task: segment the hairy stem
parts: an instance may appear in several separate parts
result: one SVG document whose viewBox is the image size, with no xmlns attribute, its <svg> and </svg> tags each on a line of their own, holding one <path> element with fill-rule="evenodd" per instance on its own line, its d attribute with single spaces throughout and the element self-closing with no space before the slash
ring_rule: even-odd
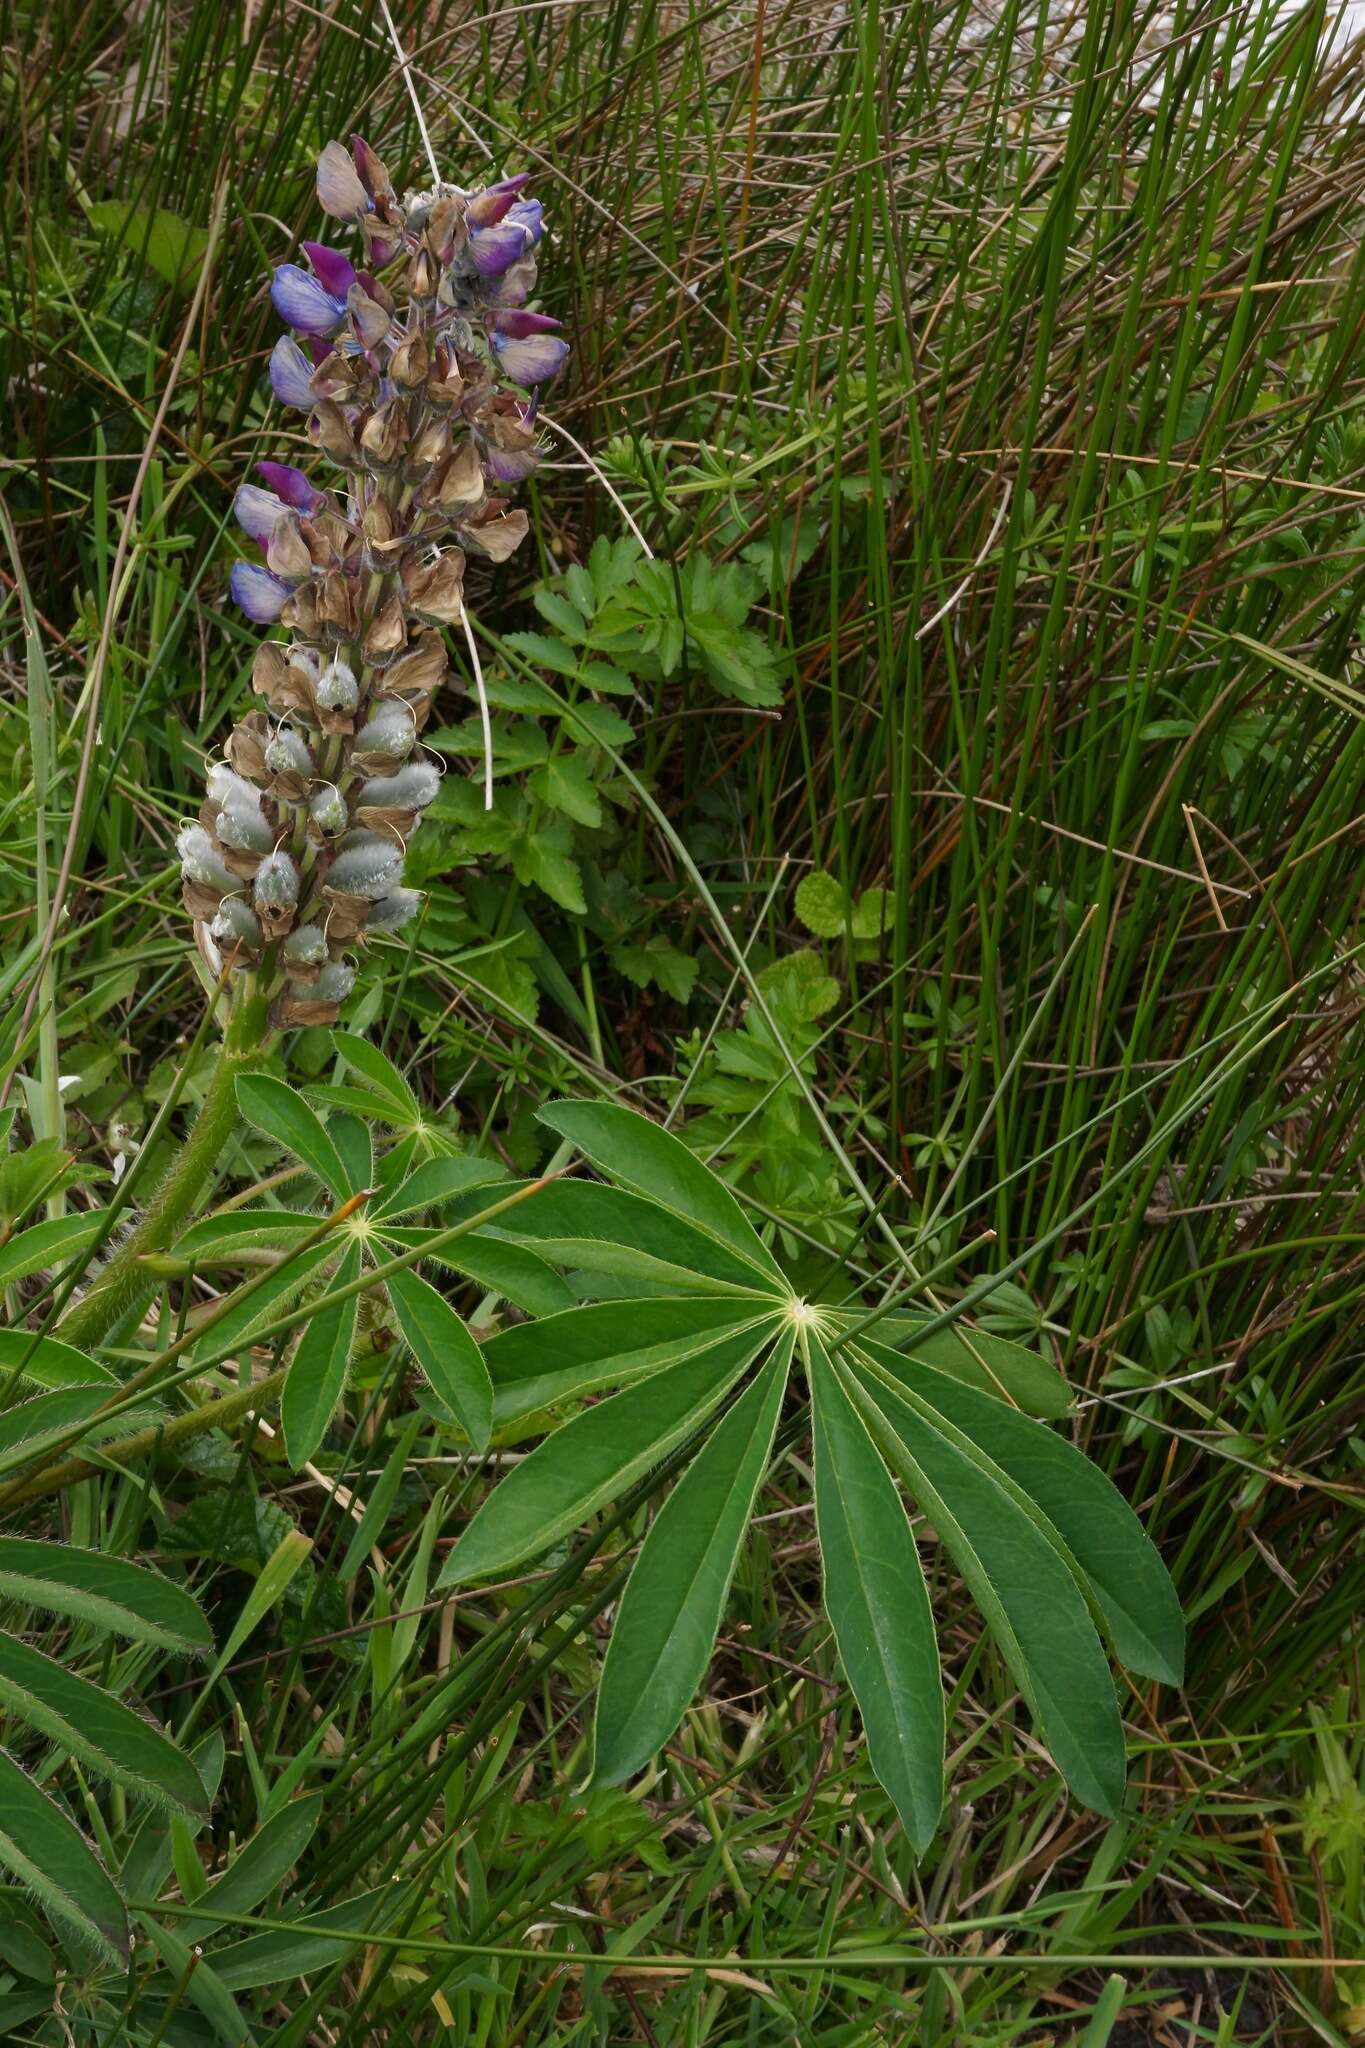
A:
<svg viewBox="0 0 1365 2048">
<path fill-rule="evenodd" d="M 122 1319 L 146 1306 L 159 1283 L 139 1263 L 146 1255 L 163 1251 L 196 1212 L 239 1117 L 235 1089 L 237 1077 L 258 1067 L 269 1042 L 265 1000 L 256 994 L 234 1008 L 200 1112 L 142 1217 L 82 1297 L 69 1308 L 57 1327 L 62 1339 L 78 1347 L 98 1344 Z"/>
</svg>

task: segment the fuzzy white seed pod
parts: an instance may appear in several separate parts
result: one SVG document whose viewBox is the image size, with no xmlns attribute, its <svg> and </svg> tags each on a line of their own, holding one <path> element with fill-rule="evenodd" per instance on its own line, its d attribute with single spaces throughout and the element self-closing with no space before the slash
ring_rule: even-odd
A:
<svg viewBox="0 0 1365 2048">
<path fill-rule="evenodd" d="M 328 954 L 325 935 L 321 927 L 311 924 L 300 926 L 293 930 L 284 941 L 283 952 L 285 960 L 296 966 L 315 965 L 325 960 Z"/>
<path fill-rule="evenodd" d="M 254 883 L 255 904 L 264 908 L 278 909 L 291 907 L 297 903 L 299 892 L 299 874 L 290 856 L 285 851 L 278 851 L 265 856 L 257 870 Z"/>
<path fill-rule="evenodd" d="M 220 906 L 210 925 L 210 931 L 214 939 L 228 943 L 238 942 L 251 948 L 259 948 L 264 940 L 259 922 L 251 908 L 239 898 L 228 898 Z"/>
<path fill-rule="evenodd" d="M 356 979 L 356 969 L 345 962 L 329 962 L 322 969 L 308 993 L 312 1000 L 324 1003 L 340 1003 L 350 994 Z"/>
<path fill-rule="evenodd" d="M 335 858 L 327 877 L 328 885 L 338 893 L 374 899 L 384 895 L 398 879 L 403 865 L 403 849 L 391 840 L 368 834 L 360 834 Z"/>
<path fill-rule="evenodd" d="M 357 752 L 385 754 L 405 759 L 416 742 L 416 726 L 412 711 L 401 699 L 379 699 L 374 705 L 367 723 L 355 736 L 354 746 Z"/>
<path fill-rule="evenodd" d="M 395 931 L 408 923 L 420 910 L 423 899 L 420 891 L 404 888 L 396 888 L 372 904 L 365 918 L 363 928 L 366 933 Z"/>
<path fill-rule="evenodd" d="M 252 790 L 253 804 L 241 799 L 233 792 L 218 814 L 216 828 L 218 836 L 224 844 L 238 850 L 253 853 L 268 853 L 273 843 L 274 832 L 262 813 L 259 800 Z"/>
<path fill-rule="evenodd" d="M 319 705 L 328 710 L 344 713 L 354 712 L 359 700 L 359 689 L 354 673 L 348 664 L 338 658 L 328 664 L 316 681 L 315 692 Z"/>
<path fill-rule="evenodd" d="M 265 763 L 270 772 L 275 775 L 290 773 L 307 776 L 313 773 L 312 756 L 303 738 L 290 727 L 282 727 L 267 743 L 264 749 Z"/>
<path fill-rule="evenodd" d="M 185 825 L 177 835 L 176 846 L 181 862 L 182 875 L 187 880 L 230 892 L 240 887 L 240 879 L 233 876 L 218 854 L 205 828 L 197 823 Z"/>
<path fill-rule="evenodd" d="M 346 830 L 349 820 L 346 801 L 335 786 L 328 784 L 315 791 L 309 801 L 310 815 L 320 831 L 332 838 Z"/>
<path fill-rule="evenodd" d="M 222 762 L 213 762 L 208 769 L 206 779 L 207 795 L 212 802 L 225 807 L 231 804 L 242 805 L 249 809 L 259 809 L 260 793 L 253 783 Z"/>
<path fill-rule="evenodd" d="M 402 810 L 421 810 L 431 803 L 439 791 L 440 775 L 434 765 L 426 761 L 407 764 L 392 776 L 373 778 L 363 784 L 358 794 L 358 802 L 360 806 Z"/>
</svg>

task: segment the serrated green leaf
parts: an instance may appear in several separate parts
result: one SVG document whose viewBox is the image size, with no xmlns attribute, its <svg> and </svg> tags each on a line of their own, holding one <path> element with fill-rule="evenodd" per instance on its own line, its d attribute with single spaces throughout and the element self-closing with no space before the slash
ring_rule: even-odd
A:
<svg viewBox="0 0 1365 2048">
<path fill-rule="evenodd" d="M 1185 1629 L 1179 1604 L 1162 1560 L 1134 1512 L 1102 1471 L 1059 1434 L 972 1387 L 930 1370 L 920 1373 L 909 1390 L 984 1451 L 1054 1527 L 1088 1580 L 1109 1628 L 1117 1657 L 1133 1670 L 1168 1684 L 1179 1685 L 1183 1679 Z M 878 1345 L 857 1345 L 880 1367 L 900 1366 L 899 1358 Z"/>
<path fill-rule="evenodd" d="M 586 622 L 577 608 L 563 595 L 539 586 L 532 593 L 533 602 L 538 612 L 555 630 L 574 643 L 581 642 L 586 635 Z"/>
<path fill-rule="evenodd" d="M 750 1266 L 767 1286 L 785 1295 L 790 1291 L 774 1258 L 758 1237 L 730 1189 L 712 1173 L 680 1139 L 641 1114 L 618 1104 L 559 1100 L 539 1110 L 538 1119 L 570 1141 L 601 1173 L 626 1188 L 640 1193 L 685 1216 Z"/>
<path fill-rule="evenodd" d="M 39 1337 L 22 1329 L 0 1329 L 0 1385 L 12 1378 L 51 1391 L 58 1391 L 94 1385 L 117 1383 L 117 1376 L 107 1367 L 90 1359 L 70 1345 L 51 1337 Z"/>
<path fill-rule="evenodd" d="M 509 848 L 513 871 L 523 886 L 536 886 L 563 909 L 575 915 L 585 915 L 586 909 L 579 866 L 569 851 L 572 841 L 572 827 L 567 819 L 559 817 L 542 821 L 522 834 Z"/>
<path fill-rule="evenodd" d="M 80 1619 L 117 1635 L 189 1654 L 204 1654 L 213 1648 L 213 1635 L 198 1605 L 188 1592 L 151 1569 L 124 1559 L 55 1542 L 4 1535 L 0 1537 L 0 1596 Z"/>
<path fill-rule="evenodd" d="M 644 1542 L 619 1607 L 603 1669 L 596 1713 L 593 1776 L 606 1784 L 618 1784 L 654 1756 L 677 1727 L 707 1668 L 754 1501 L 767 1468 L 787 1380 L 793 1342 L 786 1333 L 752 1384 L 717 1425 L 660 1510 Z"/>
<path fill-rule="evenodd" d="M 744 1334 L 724 1339 L 699 1355 L 651 1376 L 647 1402 L 631 1387 L 581 1412 L 549 1437 L 508 1473 L 477 1511 L 437 1581 L 439 1588 L 486 1578 L 542 1553 L 624 1490 L 704 1422 L 759 1351 L 763 1339 Z"/>
<path fill-rule="evenodd" d="M 849 909 L 849 900 L 846 892 L 834 876 L 825 872 L 818 871 L 805 875 L 798 884 L 795 895 L 795 912 L 802 923 L 814 936 L 831 940 L 844 936 Z"/>
<path fill-rule="evenodd" d="M 561 754 L 550 757 L 528 777 L 527 786 L 533 796 L 550 808 L 589 828 L 596 829 L 602 823 L 602 806 L 586 762 L 577 754 Z"/>
<path fill-rule="evenodd" d="M 757 1328 L 761 1321 L 775 1331 L 777 1323 L 768 1313 L 757 1317 L 733 1297 L 687 1297 L 606 1302 L 572 1307 L 539 1322 L 509 1326 L 489 1339 L 482 1348 L 493 1386 L 495 1423 L 504 1424 L 554 1404 L 642 1378 L 706 1349 L 726 1333 Z"/>
<path fill-rule="evenodd" d="M 22 1723 L 30 1726 L 94 1770 L 142 1796 L 160 1800 L 190 1814 L 206 1814 L 207 1802 L 203 1785 L 191 1761 L 159 1729 L 117 1698 L 15 1637 L 0 1633 L 0 1703 Z"/>
<path fill-rule="evenodd" d="M 642 943 L 622 942 L 609 946 L 608 955 L 614 967 L 639 987 L 656 986 L 681 1004 L 689 1001 L 698 975 L 698 962 L 681 951 L 660 935 L 656 934 Z"/>
<path fill-rule="evenodd" d="M 465 1433 L 476 1450 L 485 1450 L 491 1436 L 493 1407 L 492 1387 L 482 1353 L 458 1316 L 437 1290 L 410 1269 L 392 1275 L 386 1284 L 404 1337 L 439 1405 Z"/>
<path fill-rule="evenodd" d="M 345 1387 L 356 1325 L 359 1297 L 355 1295 L 321 1310 L 307 1323 L 291 1361 L 281 1397 L 281 1421 L 289 1462 L 295 1471 L 311 1459 L 320 1444 Z M 351 1284 L 359 1275 L 361 1267 L 360 1246 L 350 1245 L 334 1278 L 336 1286 Z"/>
<path fill-rule="evenodd" d="M 1122 1801 L 1126 1770 L 1124 1740 L 1110 1673 L 1085 1600 L 1068 1566 L 1045 1535 L 982 1465 L 958 1448 L 885 1383 L 861 1373 L 851 1382 L 878 1444 L 929 1517 L 982 1610 L 1060 1772 L 1083 1803 L 1112 1818 Z"/>
<path fill-rule="evenodd" d="M 265 1075 L 239 1075 L 235 1086 L 239 1105 L 246 1119 L 296 1157 L 339 1202 L 350 1193 L 341 1159 L 327 1130 L 303 1097 L 281 1080 Z"/>
<path fill-rule="evenodd" d="M 126 1962 L 129 1946 L 126 1912 L 119 1893 L 75 1823 L 33 1783 L 7 1752 L 0 1748 L 0 1862 L 16 1875 L 50 1919 L 79 1936 L 115 1962 Z"/>
<path fill-rule="evenodd" d="M 824 1577 L 825 1602 L 843 1665 L 863 1719 L 871 1765 L 896 1807 L 911 1844 L 922 1853 L 934 1838 L 942 1805 L 945 1713 L 933 1616 L 915 1541 L 900 1495 L 866 1426 L 819 1343 L 811 1342 L 817 1525 Z"/>
</svg>

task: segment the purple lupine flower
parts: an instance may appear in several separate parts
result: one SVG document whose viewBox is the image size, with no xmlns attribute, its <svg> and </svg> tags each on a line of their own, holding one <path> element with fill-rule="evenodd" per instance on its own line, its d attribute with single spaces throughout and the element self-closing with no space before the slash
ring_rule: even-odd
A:
<svg viewBox="0 0 1365 2048">
<path fill-rule="evenodd" d="M 325 495 L 315 487 L 305 472 L 294 466 L 263 460 L 256 463 L 256 471 L 264 480 L 267 487 L 286 505 L 305 513 L 316 510 Z"/>
<path fill-rule="evenodd" d="M 318 162 L 316 183 L 318 200 L 325 212 L 340 220 L 350 220 L 370 210 L 371 202 L 359 176 L 351 155 L 341 144 L 334 141 L 326 145 Z"/>
<path fill-rule="evenodd" d="M 537 265 L 533 255 L 528 252 L 501 276 L 484 282 L 483 295 L 487 304 L 494 309 L 523 307 L 534 291 L 537 279 Z"/>
<path fill-rule="evenodd" d="M 529 178 L 530 173 L 522 173 L 494 184 L 472 195 L 467 202 L 467 217 L 473 227 L 482 228 L 492 226 L 503 220 L 516 203 L 517 194 Z"/>
<path fill-rule="evenodd" d="M 468 248 L 474 270 L 481 278 L 495 278 L 500 276 L 522 257 L 528 245 L 526 230 L 516 221 L 506 221 L 485 228 L 475 227 L 471 229 Z"/>
<path fill-rule="evenodd" d="M 290 594 L 289 587 L 260 565 L 238 560 L 230 572 L 229 589 L 233 599 L 248 618 L 259 624 L 273 623 L 279 616 Z"/>
<path fill-rule="evenodd" d="M 509 211 L 506 219 L 523 227 L 530 238 L 529 246 L 534 247 L 540 242 L 543 232 L 543 207 L 539 200 L 531 199 L 517 202 Z"/>
<path fill-rule="evenodd" d="M 318 242 L 304 241 L 301 245 L 311 264 L 314 273 L 326 291 L 335 297 L 344 299 L 351 286 L 356 280 L 356 272 L 350 261 L 343 253 Z"/>
<path fill-rule="evenodd" d="M 317 401 L 311 386 L 312 366 L 296 342 L 289 336 L 280 336 L 275 343 L 270 359 L 269 372 L 274 395 L 282 404 L 309 411 Z"/>
<path fill-rule="evenodd" d="M 243 531 L 263 547 L 270 539 L 279 521 L 287 515 L 288 509 L 283 500 L 272 491 L 249 484 L 242 484 L 235 495 L 233 505 L 234 514 Z"/>
<path fill-rule="evenodd" d="M 345 301 L 329 292 L 318 278 L 295 264 L 282 264 L 274 270 L 271 288 L 272 304 L 283 319 L 298 332 L 311 336 L 328 337 L 336 333 L 346 315 Z"/>
<path fill-rule="evenodd" d="M 496 312 L 489 321 L 491 343 L 499 366 L 515 382 L 527 388 L 546 382 L 561 371 L 570 353 L 569 344 L 555 334 L 561 323 L 549 316 L 519 310 Z"/>
</svg>

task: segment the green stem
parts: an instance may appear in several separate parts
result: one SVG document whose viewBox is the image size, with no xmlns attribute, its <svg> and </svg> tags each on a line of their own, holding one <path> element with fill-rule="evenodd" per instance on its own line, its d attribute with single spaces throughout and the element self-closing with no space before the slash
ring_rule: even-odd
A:
<svg viewBox="0 0 1365 2048">
<path fill-rule="evenodd" d="M 139 1264 L 147 1255 L 163 1251 L 195 1213 L 239 1119 L 235 1088 L 237 1077 L 259 1066 L 270 1040 L 265 998 L 255 993 L 233 1009 L 199 1115 L 137 1226 L 119 1247 L 85 1294 L 70 1308 L 57 1326 L 61 1338 L 79 1348 L 99 1344 L 116 1324 L 146 1305 L 160 1283 Z"/>
</svg>

